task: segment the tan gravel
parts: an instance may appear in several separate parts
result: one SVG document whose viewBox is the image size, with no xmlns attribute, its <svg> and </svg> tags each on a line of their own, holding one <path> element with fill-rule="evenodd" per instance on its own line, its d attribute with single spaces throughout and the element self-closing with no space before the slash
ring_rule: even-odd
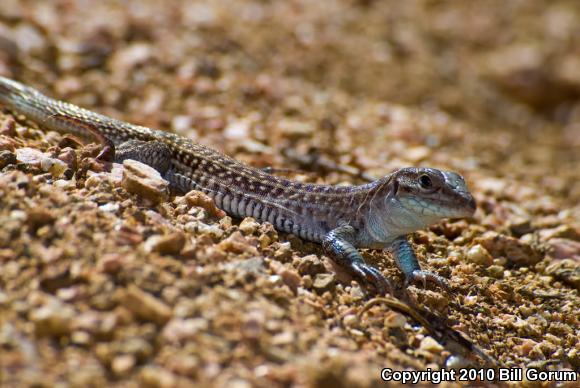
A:
<svg viewBox="0 0 580 388">
<path fill-rule="evenodd" d="M 453 327 L 505 366 L 580 371 L 580 68 L 577 57 L 580 33 L 580 4 L 574 0 L 454 2 L 404 1 L 167 1 L 96 2 L 3 0 L 0 9 L 0 74 L 20 80 L 54 96 L 127 121 L 179 133 L 258 167 L 299 168 L 283 156 L 289 149 L 304 155 L 314 150 L 335 163 L 376 176 L 405 165 L 428 165 L 464 173 L 479 204 L 473 220 L 445 221 L 413 236 L 413 241 L 423 266 L 449 279 L 454 293 L 409 288 L 419 303 L 449 319 Z M 7 113 L 0 113 L 0 386 L 320 386 L 368 387 L 381 385 L 381 368 L 421 370 L 461 364 L 448 349 L 408 316 L 379 303 L 363 310 L 368 300 L 361 288 L 333 265 L 318 246 L 275 231 L 270 224 L 229 218 L 201 193 L 175 196 L 156 173 L 135 162 L 109 165 L 94 160 L 99 147 L 39 129 Z M 363 255 L 399 285 L 403 278 L 388 253 L 368 251 Z M 315 172 L 291 175 L 296 179 L 339 184 L 360 182 L 345 172 Z"/>
</svg>

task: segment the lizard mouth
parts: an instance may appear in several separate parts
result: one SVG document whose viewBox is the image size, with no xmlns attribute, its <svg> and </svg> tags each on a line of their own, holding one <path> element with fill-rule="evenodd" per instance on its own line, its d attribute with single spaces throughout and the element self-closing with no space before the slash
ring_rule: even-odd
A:
<svg viewBox="0 0 580 388">
<path fill-rule="evenodd" d="M 461 200 L 457 202 L 463 204 L 454 212 L 457 214 L 450 218 L 458 218 L 471 217 L 475 213 L 477 206 L 476 202 L 473 196 L 468 192 L 462 192 L 460 194 Z"/>
</svg>

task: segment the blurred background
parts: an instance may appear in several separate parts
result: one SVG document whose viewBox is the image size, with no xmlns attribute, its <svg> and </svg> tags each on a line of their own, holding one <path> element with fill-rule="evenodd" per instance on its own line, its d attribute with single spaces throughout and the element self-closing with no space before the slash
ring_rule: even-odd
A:
<svg viewBox="0 0 580 388">
<path fill-rule="evenodd" d="M 0 74 L 19 79 L 56 96 L 134 122 L 177 132 L 235 154 L 255 164 L 283 164 L 274 150 L 289 147 L 305 150 L 315 148 L 338 161 L 352 163 L 377 174 L 401 165 L 433 160 L 430 151 L 455 155 L 461 162 L 439 161 L 462 169 L 490 168 L 492 175 L 521 174 L 542 181 L 545 188 L 560 197 L 579 196 L 567 171 L 577 168 L 580 142 L 580 5 L 576 0 L 544 1 L 375 1 L 371 0 L 311 1 L 108 1 L 68 0 L 46 1 L 3 0 L 0 6 Z"/>
</svg>

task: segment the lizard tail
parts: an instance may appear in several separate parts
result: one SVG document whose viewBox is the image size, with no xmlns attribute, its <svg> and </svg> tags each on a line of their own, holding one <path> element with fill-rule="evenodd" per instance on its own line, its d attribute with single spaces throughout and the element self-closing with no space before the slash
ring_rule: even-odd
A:
<svg viewBox="0 0 580 388">
<path fill-rule="evenodd" d="M 17 114 L 22 115 L 42 128 L 67 134 L 71 134 L 87 140 L 95 140 L 95 132 L 118 144 L 130 138 L 135 138 L 147 140 L 147 130 L 141 127 L 123 122 L 79 107 L 69 103 L 53 99 L 32 88 L 10 79 L 0 76 L 0 104 Z M 115 130 L 122 127 L 123 131 Z"/>
</svg>

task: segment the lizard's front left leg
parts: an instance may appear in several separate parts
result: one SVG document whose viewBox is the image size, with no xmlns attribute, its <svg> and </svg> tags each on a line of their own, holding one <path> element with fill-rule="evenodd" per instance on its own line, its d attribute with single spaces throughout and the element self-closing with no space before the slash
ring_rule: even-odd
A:
<svg viewBox="0 0 580 388">
<path fill-rule="evenodd" d="M 391 293 L 392 289 L 390 282 L 383 276 L 379 270 L 366 263 L 354 245 L 356 231 L 351 225 L 343 225 L 329 232 L 323 239 L 323 246 L 327 252 L 331 254 L 334 261 L 346 270 L 364 285 L 370 284 L 379 294 L 383 295 L 388 292 Z"/>
<path fill-rule="evenodd" d="M 425 288 L 427 282 L 431 282 L 448 291 L 450 291 L 450 287 L 447 280 L 436 274 L 421 269 L 416 256 L 411 245 L 408 241 L 406 236 L 402 236 L 396 239 L 395 239 L 391 246 L 397 265 L 404 275 L 406 284 L 413 282 L 421 282 Z"/>
</svg>

